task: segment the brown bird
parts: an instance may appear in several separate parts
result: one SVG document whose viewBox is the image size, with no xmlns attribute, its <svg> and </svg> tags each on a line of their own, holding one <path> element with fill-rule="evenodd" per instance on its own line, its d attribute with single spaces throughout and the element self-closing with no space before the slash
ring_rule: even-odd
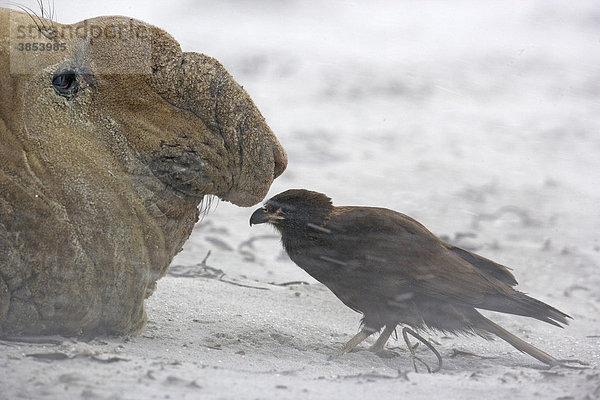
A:
<svg viewBox="0 0 600 400">
<path fill-rule="evenodd" d="M 551 366 L 568 360 L 559 360 L 520 339 L 485 317 L 476 310 L 481 309 L 531 317 L 560 327 L 570 316 L 513 288 L 518 283 L 508 268 L 471 252 L 444 242 L 411 217 L 385 208 L 343 206 L 334 208 L 330 198 L 323 194 L 307 190 L 293 189 L 276 195 L 251 215 L 250 224 L 270 223 L 281 233 L 283 246 L 291 259 L 314 278 L 328 287 L 345 305 L 363 314 L 360 332 L 341 348 L 335 355 L 347 353 L 373 333 L 385 328 L 370 350 L 380 352 L 398 324 L 406 325 L 417 330 L 430 329 L 446 332 L 476 334 L 489 339 L 491 334 L 498 336 L 516 348 Z M 407 333 L 412 334 L 434 351 L 441 369 L 441 358 L 432 346 L 410 328 L 404 328 L 403 335 L 415 360 L 414 347 L 409 344 Z"/>
</svg>

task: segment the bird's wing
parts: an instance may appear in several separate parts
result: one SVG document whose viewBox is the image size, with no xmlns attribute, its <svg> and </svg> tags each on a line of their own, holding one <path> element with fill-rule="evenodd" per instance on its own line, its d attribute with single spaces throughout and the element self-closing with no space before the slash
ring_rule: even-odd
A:
<svg viewBox="0 0 600 400">
<path fill-rule="evenodd" d="M 511 286 L 515 286 L 518 283 L 508 267 L 506 267 L 493 261 L 478 255 L 456 246 L 444 243 L 445 247 L 464 260 L 477 268 L 481 271 L 492 276 L 497 279 Z"/>
<path fill-rule="evenodd" d="M 505 277 L 499 279 L 487 271 L 481 257 L 473 255 L 475 261 L 480 262 L 480 266 L 472 264 L 464 254 L 458 254 L 419 223 L 406 215 L 388 209 L 367 207 L 336 207 L 325 227 L 332 233 L 328 236 L 336 242 L 329 245 L 335 247 L 339 259 L 364 271 L 365 275 L 376 274 L 386 282 L 384 290 L 392 292 L 397 288 L 404 290 L 410 288 L 415 291 L 442 300 L 458 302 L 476 307 L 484 304 L 486 297 L 509 294 L 512 290 Z"/>
</svg>

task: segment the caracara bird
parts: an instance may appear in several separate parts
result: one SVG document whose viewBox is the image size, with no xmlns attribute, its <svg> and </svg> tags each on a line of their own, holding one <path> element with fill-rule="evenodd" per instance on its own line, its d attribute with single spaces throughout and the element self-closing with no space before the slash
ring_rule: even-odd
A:
<svg viewBox="0 0 600 400">
<path fill-rule="evenodd" d="M 559 360 L 520 339 L 480 314 L 477 309 L 489 310 L 530 317 L 561 327 L 570 316 L 513 288 L 518 283 L 508 268 L 485 258 L 442 241 L 418 222 L 406 215 L 385 208 L 344 206 L 334 207 L 330 198 L 323 194 L 307 190 L 293 189 L 276 195 L 251 215 L 250 224 L 270 223 L 281 233 L 283 245 L 291 260 L 331 290 L 344 304 L 363 315 L 360 331 L 335 354 L 340 355 L 351 350 L 371 334 L 384 329 L 370 350 L 379 353 L 398 324 L 406 325 L 403 334 L 415 361 L 414 347 L 408 342 L 408 332 L 427 345 L 436 355 L 441 369 L 441 358 L 435 349 L 413 330 L 433 329 L 443 332 L 476 334 L 486 338 L 496 335 L 518 349 L 551 366 L 561 364 L 564 360 Z"/>
</svg>

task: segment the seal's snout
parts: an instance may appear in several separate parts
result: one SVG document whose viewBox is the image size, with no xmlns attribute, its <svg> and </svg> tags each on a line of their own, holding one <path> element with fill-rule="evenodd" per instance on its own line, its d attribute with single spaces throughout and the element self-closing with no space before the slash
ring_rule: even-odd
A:
<svg viewBox="0 0 600 400">
<path fill-rule="evenodd" d="M 277 144 L 274 149 L 274 170 L 273 179 L 275 179 L 281 175 L 287 167 L 287 156 L 284 150 Z"/>
</svg>

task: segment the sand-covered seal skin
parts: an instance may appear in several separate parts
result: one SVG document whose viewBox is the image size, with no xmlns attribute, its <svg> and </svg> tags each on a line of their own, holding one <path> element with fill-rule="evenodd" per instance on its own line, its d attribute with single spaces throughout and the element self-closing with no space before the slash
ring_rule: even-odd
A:
<svg viewBox="0 0 600 400">
<path fill-rule="evenodd" d="M 52 334 L 78 335 L 138 333 L 145 325 L 144 299 L 151 295 L 157 279 L 164 275 L 173 256 L 180 251 L 198 218 L 198 205 L 206 195 L 214 195 L 243 207 L 261 202 L 272 182 L 286 168 L 286 155 L 247 93 L 216 60 L 202 54 L 182 52 L 177 42 L 166 31 L 126 17 L 100 17 L 69 26 L 53 23 L 51 34 L 39 35 L 28 27 L 36 26 L 28 14 L 0 8 L 0 336 Z M 35 42 L 49 46 L 44 51 L 18 50 Z"/>
</svg>

